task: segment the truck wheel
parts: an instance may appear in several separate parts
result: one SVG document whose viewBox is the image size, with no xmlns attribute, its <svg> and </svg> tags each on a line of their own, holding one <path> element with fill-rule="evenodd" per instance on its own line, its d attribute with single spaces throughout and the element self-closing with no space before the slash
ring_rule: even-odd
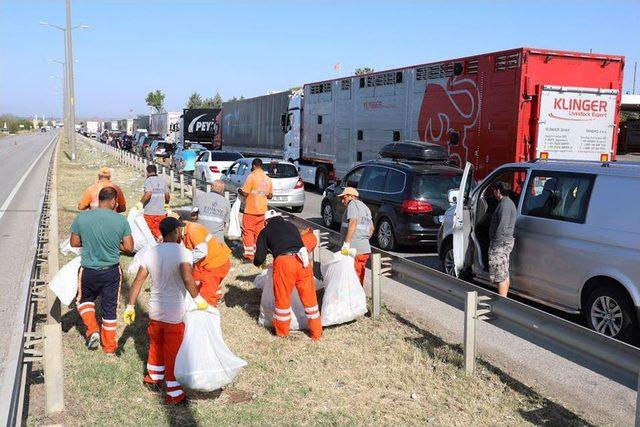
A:
<svg viewBox="0 0 640 427">
<path fill-rule="evenodd" d="M 635 338 L 638 331 L 638 322 L 632 301 L 626 292 L 614 285 L 606 283 L 598 286 L 589 296 L 586 304 L 583 308 L 583 313 L 588 327 L 600 333 L 623 341 L 628 342 Z"/>
<path fill-rule="evenodd" d="M 328 172 L 326 167 L 322 166 L 317 169 L 315 183 L 316 188 L 321 192 L 325 192 L 324 191 L 328 185 Z"/>
<path fill-rule="evenodd" d="M 326 200 L 322 205 L 321 213 L 324 226 L 331 229 L 335 228 L 335 211 L 331 203 Z"/>
<path fill-rule="evenodd" d="M 383 218 L 378 225 L 376 236 L 377 241 L 380 248 L 386 251 L 391 251 L 397 248 L 397 244 L 392 224 L 390 220 L 386 218 Z"/>
</svg>

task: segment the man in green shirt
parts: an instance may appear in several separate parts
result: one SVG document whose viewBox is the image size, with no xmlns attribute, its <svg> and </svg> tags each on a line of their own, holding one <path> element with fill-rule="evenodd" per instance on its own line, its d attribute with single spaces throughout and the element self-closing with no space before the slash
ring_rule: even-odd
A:
<svg viewBox="0 0 640 427">
<path fill-rule="evenodd" d="M 122 274 L 119 264 L 120 252 L 132 252 L 134 247 L 129 224 L 125 217 L 116 213 L 117 203 L 117 193 L 113 187 L 105 187 L 99 192 L 97 209 L 80 213 L 71 225 L 71 235 L 70 242 L 72 247 L 82 247 L 81 266 L 79 273 L 80 288 L 77 297 L 77 308 L 86 328 L 87 347 L 93 350 L 101 343 L 103 351 L 108 354 L 115 353 L 117 346 L 116 336 L 117 318 L 117 306 Z M 95 314 L 95 299 L 101 296 L 102 324 L 99 328 Z"/>
</svg>

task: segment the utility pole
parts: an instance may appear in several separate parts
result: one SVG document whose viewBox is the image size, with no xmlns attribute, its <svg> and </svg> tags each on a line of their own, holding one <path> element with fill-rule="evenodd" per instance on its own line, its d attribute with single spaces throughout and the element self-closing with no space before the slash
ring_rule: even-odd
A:
<svg viewBox="0 0 640 427">
<path fill-rule="evenodd" d="M 634 64 L 633 85 L 632 88 L 632 92 L 635 96 L 636 82 L 637 62 L 638 61 L 635 61 Z"/>
<path fill-rule="evenodd" d="M 71 161 L 75 163 L 77 155 L 76 153 L 75 128 L 75 100 L 73 72 L 73 61 L 72 38 L 71 15 L 71 9 L 70 0 L 66 0 L 66 29 L 65 33 L 66 45 L 66 66 L 68 89 L 68 103 L 70 127 L 69 132 L 69 142 L 71 149 Z"/>
<path fill-rule="evenodd" d="M 49 59 L 49 62 L 56 63 L 62 65 L 63 69 L 63 121 L 65 128 L 68 133 L 69 123 L 68 98 L 68 86 L 67 77 L 66 62 Z"/>
</svg>

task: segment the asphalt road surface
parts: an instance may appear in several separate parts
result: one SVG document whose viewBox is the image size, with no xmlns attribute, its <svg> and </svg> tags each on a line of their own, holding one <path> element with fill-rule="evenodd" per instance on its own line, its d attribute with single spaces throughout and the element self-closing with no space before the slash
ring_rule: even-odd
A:
<svg viewBox="0 0 640 427">
<path fill-rule="evenodd" d="M 24 289 L 28 282 L 36 250 L 35 241 L 41 211 L 40 207 L 53 147 L 51 143 L 56 136 L 57 132 L 47 132 L 8 136 L 0 139 L 0 205 L 0 269 L 0 344 L 0 378 L 4 378 L 4 370 L 9 357 L 15 356 L 9 354 L 9 349 L 15 348 L 16 341 L 20 339 L 20 335 L 15 333 L 15 328 L 23 323 Z M 3 399 L 8 399 L 9 395 L 4 394 L 5 390 L 0 390 Z M 14 374 L 7 371 L 7 378 Z"/>
</svg>

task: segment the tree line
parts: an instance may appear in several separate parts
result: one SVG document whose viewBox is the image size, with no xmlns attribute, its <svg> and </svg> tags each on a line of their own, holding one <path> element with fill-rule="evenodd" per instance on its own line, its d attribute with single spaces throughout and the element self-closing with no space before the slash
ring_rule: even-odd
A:
<svg viewBox="0 0 640 427">
<path fill-rule="evenodd" d="M 185 108 L 222 108 L 222 107 L 224 101 L 218 91 L 213 97 L 204 97 L 195 90 L 186 101 Z M 145 100 L 146 101 L 146 105 L 153 109 L 156 113 L 164 112 L 165 111 L 164 107 L 165 95 L 163 91 L 159 90 L 155 90 L 148 93 Z M 239 98 L 234 96 L 226 101 L 235 101 L 244 99 L 244 95 Z"/>
<path fill-rule="evenodd" d="M 20 117 L 10 114 L 2 114 L 0 117 L 0 130 L 5 131 L 12 133 L 16 133 L 20 130 L 31 130 L 33 127 L 32 119 Z M 51 124 L 50 120 L 48 123 Z M 21 128 L 20 126 L 24 126 Z"/>
</svg>

